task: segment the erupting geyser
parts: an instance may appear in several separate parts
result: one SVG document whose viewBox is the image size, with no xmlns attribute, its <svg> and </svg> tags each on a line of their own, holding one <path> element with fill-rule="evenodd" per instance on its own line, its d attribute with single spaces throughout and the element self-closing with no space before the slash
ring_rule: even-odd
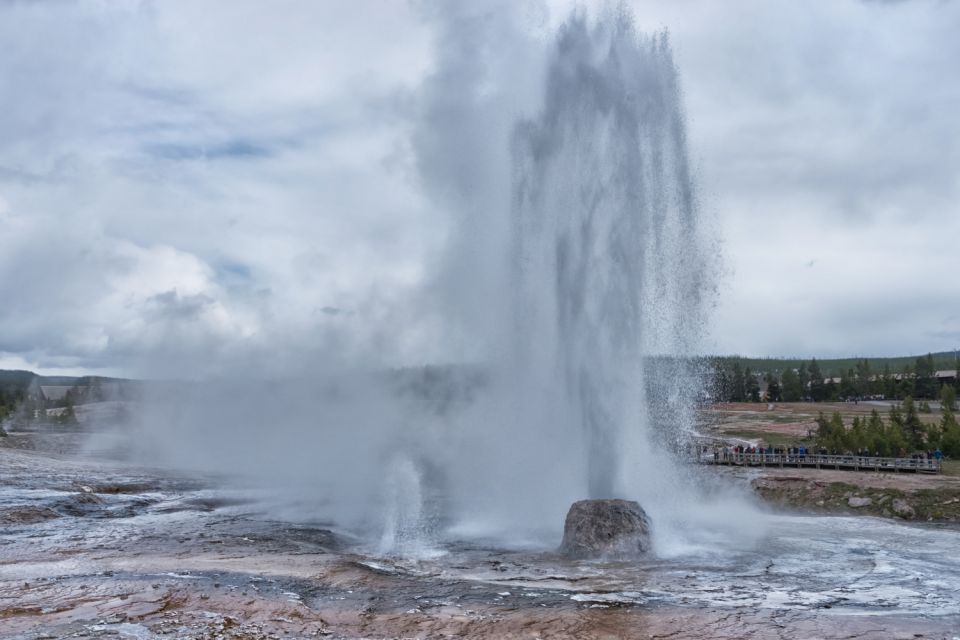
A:
<svg viewBox="0 0 960 640">
<path fill-rule="evenodd" d="M 514 119 L 489 116 L 507 107 L 509 87 L 516 85 L 512 67 L 477 72 L 475 51 L 444 51 L 451 68 L 443 68 L 424 92 L 432 99 L 418 148 L 437 197 L 461 211 L 464 226 L 454 250 L 473 258 L 453 265 L 446 276 L 452 304 L 465 318 L 480 315 L 488 322 L 474 320 L 472 341 L 493 347 L 481 355 L 492 382 L 462 415 L 446 417 L 449 450 L 421 438 L 422 447 L 434 449 L 448 485 L 443 489 L 455 535 L 534 536 L 543 542 L 554 534 L 572 502 L 587 498 L 640 500 L 662 531 L 661 519 L 679 522 L 689 517 L 680 469 L 672 455 L 694 422 L 694 404 L 700 381 L 694 362 L 704 324 L 705 292 L 711 288 L 711 258 L 689 168 L 677 73 L 666 33 L 639 34 L 627 12 L 619 11 L 594 22 L 577 12 L 563 25 L 539 67 L 541 92 Z M 460 291 L 488 282 L 482 304 Z M 508 175 L 499 174 L 498 156 L 510 160 Z M 466 135 L 484 126 L 491 127 L 488 136 Z"/>
<path fill-rule="evenodd" d="M 517 386 L 526 389 L 550 388 L 555 406 L 543 409 L 544 419 L 569 421 L 556 430 L 580 435 L 585 456 L 583 493 L 592 498 L 633 497 L 642 492 L 644 482 L 661 463 L 662 445 L 679 438 L 682 427 L 691 424 L 696 379 L 690 359 L 703 325 L 703 296 L 709 277 L 693 182 L 688 167 L 684 122 L 676 72 L 666 34 L 638 35 L 628 14 L 622 13 L 593 26 L 576 16 L 563 27 L 549 64 L 543 111 L 535 118 L 519 123 L 514 138 L 514 175 L 516 354 Z"/>
<path fill-rule="evenodd" d="M 574 12 L 547 46 L 504 20 L 455 2 L 439 13 L 447 16 L 436 69 L 418 93 L 423 110 L 412 140 L 425 190 L 455 220 L 447 261 L 415 300 L 437 314 L 398 313 L 384 318 L 406 318 L 413 344 L 435 350 L 423 360 L 478 363 L 476 367 L 441 367 L 384 374 L 398 363 L 381 354 L 378 341 L 408 328 L 397 324 L 382 327 L 372 344 L 312 353 L 290 373 L 291 381 L 269 386 L 269 402 L 263 402 L 260 381 L 238 378 L 188 389 L 172 404 L 158 391 L 140 446 L 178 465 L 243 473 L 293 499 L 291 507 L 272 506 L 280 515 L 332 521 L 347 529 L 366 532 L 381 554 L 416 555 L 452 539 L 487 538 L 511 545 L 555 546 L 569 505 L 585 498 L 638 500 L 656 525 L 654 542 L 701 528 L 690 523 L 710 510 L 694 507 L 683 468 L 672 455 L 693 423 L 699 380 L 694 364 L 704 323 L 705 294 L 712 289 L 712 254 L 689 169 L 678 79 L 666 33 L 639 34 L 626 11 L 607 14 L 596 21 Z M 368 317 L 339 315 L 328 342 L 335 345 Z"/>
</svg>

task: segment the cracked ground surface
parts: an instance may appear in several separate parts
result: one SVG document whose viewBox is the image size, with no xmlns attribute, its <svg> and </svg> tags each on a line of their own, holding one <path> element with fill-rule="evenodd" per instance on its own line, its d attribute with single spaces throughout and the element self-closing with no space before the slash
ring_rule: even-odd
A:
<svg viewBox="0 0 960 640">
<path fill-rule="evenodd" d="M 793 566 L 765 556 L 734 558 L 726 568 L 654 560 L 642 567 L 566 562 L 550 553 L 513 553 L 460 544 L 439 560 L 414 562 L 377 558 L 354 540 L 322 526 L 271 521 L 241 492 L 213 488 L 206 482 L 110 463 L 25 448 L 0 448 L 0 637 L 21 639 L 60 638 L 483 638 L 953 638 L 960 635 L 960 607 L 952 583 L 910 586 L 927 568 L 923 558 L 912 558 L 902 574 L 884 569 L 884 555 L 863 556 L 845 581 L 809 574 L 800 585 L 792 581 Z M 937 543 L 918 534 L 917 545 Z M 896 590 L 876 591 L 895 582 Z"/>
</svg>

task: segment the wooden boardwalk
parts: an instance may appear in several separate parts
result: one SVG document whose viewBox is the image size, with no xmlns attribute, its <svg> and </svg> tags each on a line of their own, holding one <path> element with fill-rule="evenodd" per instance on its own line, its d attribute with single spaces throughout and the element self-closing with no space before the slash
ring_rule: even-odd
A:
<svg viewBox="0 0 960 640">
<path fill-rule="evenodd" d="M 937 474 L 941 473 L 941 461 L 936 459 L 916 458 L 893 458 L 850 455 L 788 454 L 744 453 L 720 451 L 701 453 L 699 460 L 702 464 L 761 467 L 834 469 L 840 470 L 905 473 L 918 473 Z"/>
</svg>

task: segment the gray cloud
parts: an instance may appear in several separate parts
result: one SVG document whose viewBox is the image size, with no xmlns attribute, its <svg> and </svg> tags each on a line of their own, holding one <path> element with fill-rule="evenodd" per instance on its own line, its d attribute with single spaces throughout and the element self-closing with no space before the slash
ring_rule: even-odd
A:
<svg viewBox="0 0 960 640">
<path fill-rule="evenodd" d="M 160 158 L 172 160 L 191 160 L 238 159 L 261 158 L 269 157 L 272 153 L 266 146 L 244 140 L 233 140 L 212 145 L 182 144 L 170 143 L 149 145 L 144 147 L 144 151 L 149 154 Z"/>
<path fill-rule="evenodd" d="M 502 250 L 509 179 L 508 135 L 515 120 L 536 111 L 543 43 L 572 3 L 290 3 L 284 12 L 260 3 L 0 3 L 0 95 L 5 96 L 0 141 L 0 365 L 161 375 L 186 360 L 213 369 L 275 354 L 275 367 L 294 366 L 305 343 L 343 354 L 361 352 L 380 363 L 472 358 L 486 347 L 472 339 L 486 323 L 503 274 L 478 268 Z M 960 309 L 954 242 L 960 231 L 960 135 L 959 4 L 939 2 L 657 1 L 635 3 L 640 29 L 669 27 L 680 71 L 702 199 L 722 230 L 728 271 L 720 296 L 712 349 L 749 353 L 893 353 L 953 348 Z"/>
<path fill-rule="evenodd" d="M 0 294 L 11 302 L 0 311 L 0 360 L 42 369 L 62 367 L 160 375 L 197 363 L 196 373 L 257 359 L 269 350 L 278 369 L 295 363 L 304 345 L 340 345 L 333 351 L 353 349 L 378 339 L 383 316 L 416 282 L 432 233 L 422 228 L 421 198 L 405 176 L 381 163 L 406 136 L 398 119 L 377 112 L 377 104 L 417 80 L 427 61 L 423 42 L 384 37 L 404 22 L 416 33 L 421 21 L 404 7 L 380 9 L 375 17 L 304 3 L 296 13 L 279 13 L 253 3 L 230 3 L 207 13 L 186 2 L 119 5 L 72 2 L 56 5 L 26 3 L 0 4 L 0 86 L 8 104 L 0 131 Z M 313 313 L 323 305 L 356 309 L 349 319 Z M 283 46 L 249 47 L 263 33 L 272 33 Z M 387 361 L 392 350 L 379 349 Z"/>
<path fill-rule="evenodd" d="M 726 259 L 732 273 L 723 285 L 714 331 L 715 350 L 724 352 L 821 355 L 892 354 L 953 348 L 954 340 L 934 330 L 938 318 L 957 313 L 960 287 L 945 274 L 956 268 L 955 251 L 942 239 L 960 233 L 960 195 L 960 123 L 951 115 L 960 105 L 960 44 L 951 34 L 960 20 L 960 4 L 919 1 L 894 4 L 768 2 L 645 4 L 637 14 L 659 14 L 671 27 L 688 103 L 692 148 L 699 157 L 706 204 L 716 212 L 724 234 Z"/>
</svg>

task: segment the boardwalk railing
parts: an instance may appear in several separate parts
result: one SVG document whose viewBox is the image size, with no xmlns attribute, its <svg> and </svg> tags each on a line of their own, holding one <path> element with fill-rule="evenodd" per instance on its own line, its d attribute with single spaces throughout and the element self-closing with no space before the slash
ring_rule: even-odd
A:
<svg viewBox="0 0 960 640">
<path fill-rule="evenodd" d="M 704 464 L 794 468 L 840 469 L 862 471 L 923 473 L 937 474 L 941 472 L 941 461 L 934 458 L 897 458 L 845 455 L 792 454 L 743 453 L 720 450 L 701 453 L 699 461 Z"/>
</svg>

